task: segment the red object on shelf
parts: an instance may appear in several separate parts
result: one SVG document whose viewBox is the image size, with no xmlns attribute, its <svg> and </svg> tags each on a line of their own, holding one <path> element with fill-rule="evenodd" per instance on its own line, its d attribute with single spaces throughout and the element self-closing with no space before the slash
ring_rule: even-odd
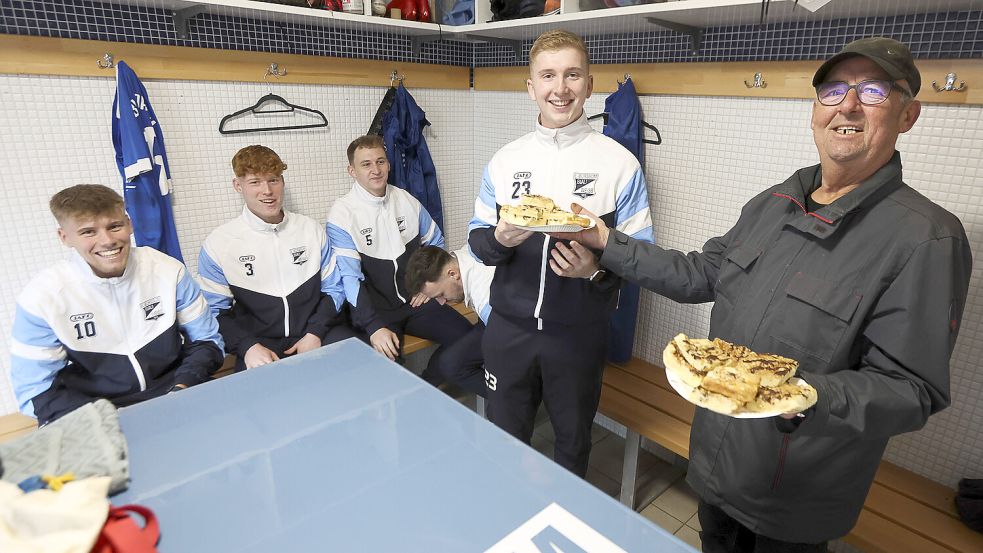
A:
<svg viewBox="0 0 983 553">
<path fill-rule="evenodd" d="M 418 21 L 423 22 L 431 22 L 431 13 L 429 4 L 429 0 L 417 0 L 418 4 Z"/>
</svg>

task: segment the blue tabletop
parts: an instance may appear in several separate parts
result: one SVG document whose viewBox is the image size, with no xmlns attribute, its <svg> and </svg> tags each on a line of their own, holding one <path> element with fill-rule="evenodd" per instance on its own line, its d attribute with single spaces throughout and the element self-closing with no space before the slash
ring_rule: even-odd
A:
<svg viewBox="0 0 983 553">
<path fill-rule="evenodd" d="M 563 551 L 605 552 L 630 551 L 691 552 L 695 550 L 481 418 L 422 380 L 353 339 L 120 410 L 120 423 L 129 445 L 132 479 L 128 491 L 112 498 L 113 504 L 141 503 L 155 510 L 162 528 L 160 552 L 383 552 L 554 551 L 549 542 Z"/>
</svg>

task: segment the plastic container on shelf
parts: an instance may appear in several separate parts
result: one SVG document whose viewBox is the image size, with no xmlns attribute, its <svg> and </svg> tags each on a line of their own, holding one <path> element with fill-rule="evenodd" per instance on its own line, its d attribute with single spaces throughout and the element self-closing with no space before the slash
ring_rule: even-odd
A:
<svg viewBox="0 0 983 553">
<path fill-rule="evenodd" d="M 363 0 L 341 0 L 342 10 L 347 13 L 353 13 L 362 14 L 364 13 Z"/>
</svg>

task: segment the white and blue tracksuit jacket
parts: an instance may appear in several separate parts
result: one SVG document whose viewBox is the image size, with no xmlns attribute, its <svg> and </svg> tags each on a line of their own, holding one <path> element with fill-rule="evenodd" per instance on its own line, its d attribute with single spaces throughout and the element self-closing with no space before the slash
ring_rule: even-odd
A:
<svg viewBox="0 0 983 553">
<path fill-rule="evenodd" d="M 284 210 L 284 219 L 278 224 L 268 224 L 244 207 L 241 215 L 217 228 L 207 237 L 200 252 L 198 268 L 204 294 L 212 311 L 216 315 L 228 352 L 242 356 L 262 338 L 300 338 L 310 332 L 323 340 L 329 329 L 340 322 L 338 314 L 344 302 L 344 294 L 328 238 L 323 228 L 311 218 Z"/>
<path fill-rule="evenodd" d="M 160 383 L 193 385 L 205 381 L 222 363 L 222 337 L 197 284 L 182 263 L 149 247 L 132 248 L 124 274 L 115 278 L 99 278 L 78 254 L 43 271 L 30 282 L 17 300 L 11 347 L 11 379 L 21 412 L 38 418 L 42 425 L 100 396 L 125 405 L 134 397 L 148 399 Z"/>
<path fill-rule="evenodd" d="M 485 264 L 497 266 L 491 290 L 491 304 L 496 313 L 542 330 L 544 322 L 564 325 L 606 323 L 615 305 L 620 280 L 610 274 L 598 283 L 558 276 L 549 267 L 550 252 L 556 240 L 538 232 L 516 248 L 502 246 L 494 237 L 500 206 L 519 204 L 521 194 L 535 194 L 549 197 L 561 208 L 569 210 L 571 203 L 578 203 L 597 215 L 610 227 L 647 242 L 655 242 L 644 174 L 636 158 L 617 142 L 593 130 L 583 115 L 574 123 L 559 129 L 549 129 L 537 124 L 537 129 L 500 149 L 486 167 L 469 230 L 469 245 L 474 255 Z"/>
<path fill-rule="evenodd" d="M 353 324 L 370 335 L 387 324 L 378 314 L 399 309 L 410 299 L 405 287 L 405 268 L 411 254 L 422 245 L 444 246 L 443 234 L 420 202 L 404 190 L 388 184 L 386 193 L 382 198 L 372 195 L 356 182 L 350 192 L 335 202 L 328 217 L 327 232 L 336 254 L 346 296 L 352 307 Z"/>
</svg>

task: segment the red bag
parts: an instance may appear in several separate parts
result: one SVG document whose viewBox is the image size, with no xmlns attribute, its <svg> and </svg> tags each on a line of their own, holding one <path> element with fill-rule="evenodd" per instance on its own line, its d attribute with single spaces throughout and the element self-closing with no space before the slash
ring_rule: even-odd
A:
<svg viewBox="0 0 983 553">
<path fill-rule="evenodd" d="M 139 505 L 125 505 L 120 507 L 110 507 L 109 514 L 91 553 L 157 553 L 156 545 L 160 535 L 158 523 L 154 514 L 150 509 Z M 140 528 L 134 518 L 130 516 L 129 512 L 135 513 L 144 519 L 144 526 Z"/>
</svg>

